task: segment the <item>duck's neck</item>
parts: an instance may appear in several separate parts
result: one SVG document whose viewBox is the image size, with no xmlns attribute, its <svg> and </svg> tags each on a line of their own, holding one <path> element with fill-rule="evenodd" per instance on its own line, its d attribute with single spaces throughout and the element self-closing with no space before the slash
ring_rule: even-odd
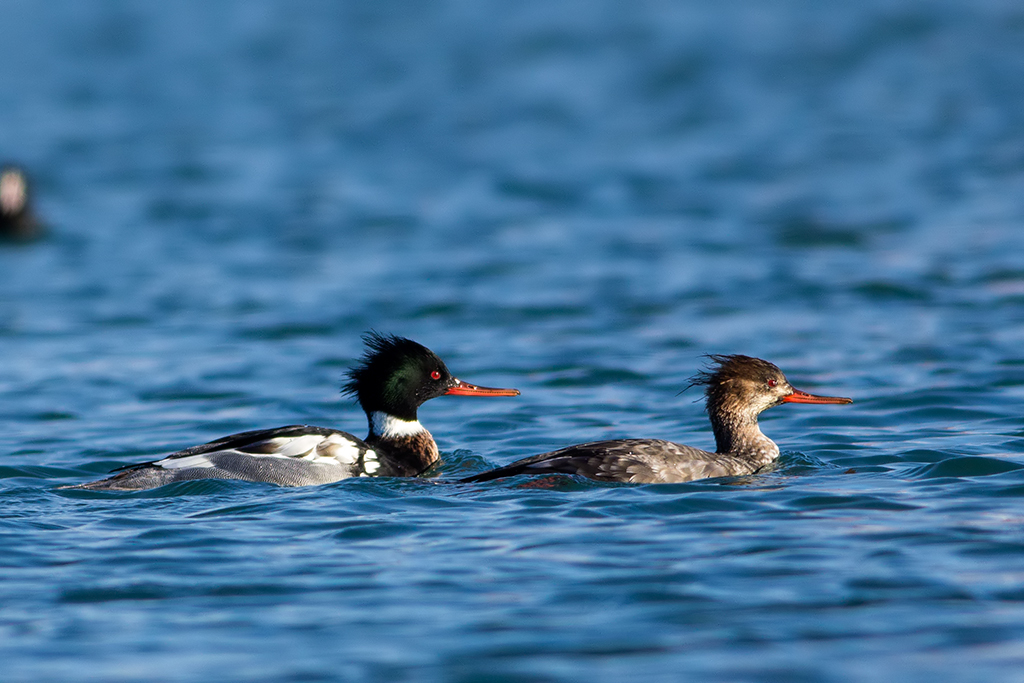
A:
<svg viewBox="0 0 1024 683">
<path fill-rule="evenodd" d="M 429 431 L 425 429 L 417 419 L 405 420 L 381 411 L 375 411 L 368 414 L 369 432 L 366 443 L 377 451 L 386 470 L 377 474 L 385 476 L 413 476 L 419 474 L 427 469 L 439 459 L 438 448 Z"/>
<path fill-rule="evenodd" d="M 716 442 L 716 453 L 727 454 L 766 464 L 778 458 L 779 452 L 778 446 L 760 431 L 756 414 L 748 414 L 732 411 L 709 405 L 709 414 Z"/>
</svg>

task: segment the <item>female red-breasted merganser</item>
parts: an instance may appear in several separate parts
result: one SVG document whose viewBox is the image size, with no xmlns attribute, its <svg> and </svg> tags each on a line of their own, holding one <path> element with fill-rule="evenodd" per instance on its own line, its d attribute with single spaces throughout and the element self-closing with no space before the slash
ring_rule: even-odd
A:
<svg viewBox="0 0 1024 683">
<path fill-rule="evenodd" d="M 516 396 L 519 390 L 479 387 L 454 378 L 439 356 L 420 344 L 405 338 L 369 333 L 363 338 L 368 348 L 359 365 L 350 370 L 342 392 L 356 396 L 369 421 L 369 434 L 365 440 L 335 429 L 304 425 L 294 425 L 272 429 L 243 432 L 177 452 L 162 459 L 121 468 L 116 475 L 105 479 L 65 488 L 100 490 L 135 490 L 155 488 L 176 481 L 217 478 L 265 482 L 286 486 L 322 484 L 357 476 L 418 476 L 439 458 L 437 445 L 429 432 L 417 420 L 417 408 L 427 400 L 444 395 L 484 396 Z"/>
<path fill-rule="evenodd" d="M 779 447 L 759 430 L 757 416 L 766 409 L 786 403 L 843 404 L 853 403 L 849 398 L 816 396 L 794 389 L 779 368 L 764 360 L 741 355 L 708 355 L 713 366 L 692 378 L 690 386 L 705 386 L 706 406 L 716 440 L 716 453 L 662 440 L 644 439 L 609 440 L 580 444 L 523 459 L 509 465 L 466 478 L 461 482 L 480 482 L 514 475 L 563 473 L 580 475 L 597 480 L 634 483 L 679 483 L 705 478 L 750 474 L 779 458 Z"/>
<path fill-rule="evenodd" d="M 21 168 L 9 165 L 0 169 L 0 238 L 19 240 L 29 240 L 39 236 L 42 227 L 32 211 L 27 177 Z"/>
</svg>

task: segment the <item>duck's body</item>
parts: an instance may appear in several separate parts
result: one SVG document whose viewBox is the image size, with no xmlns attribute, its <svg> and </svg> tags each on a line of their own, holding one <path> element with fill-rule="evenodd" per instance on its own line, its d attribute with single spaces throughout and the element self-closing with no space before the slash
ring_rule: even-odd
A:
<svg viewBox="0 0 1024 683">
<path fill-rule="evenodd" d="M 30 240 L 40 235 L 42 227 L 32 211 L 30 200 L 28 180 L 23 170 L 15 166 L 5 166 L 0 171 L 0 238 L 19 241 Z"/>
<path fill-rule="evenodd" d="M 643 439 L 608 440 L 575 445 L 523 459 L 509 465 L 461 480 L 465 482 L 479 482 L 521 474 L 575 474 L 597 480 L 634 483 L 677 483 L 712 477 L 739 476 L 754 473 L 779 457 L 779 447 L 760 431 L 756 417 L 764 410 L 783 403 L 845 404 L 853 402 L 847 398 L 815 396 L 794 389 L 777 366 L 760 359 L 737 355 L 731 356 L 709 355 L 715 367 L 697 375 L 690 384 L 705 386 L 706 406 L 716 439 L 716 453 L 663 440 Z"/>
<path fill-rule="evenodd" d="M 290 486 L 322 484 L 359 476 L 416 476 L 436 462 L 440 453 L 432 436 L 417 420 L 417 409 L 424 401 L 443 395 L 517 396 L 518 390 L 477 387 L 454 378 L 439 357 L 415 342 L 398 337 L 369 334 L 364 338 L 369 348 L 360 365 L 352 370 L 345 391 L 356 395 L 367 416 L 370 432 L 365 440 L 335 429 L 304 425 L 297 425 L 239 433 L 174 453 L 160 460 L 127 466 L 110 478 L 66 488 L 98 490 L 133 490 L 148 489 L 179 481 L 202 479 L 234 479 Z"/>
<path fill-rule="evenodd" d="M 633 483 L 675 483 L 707 478 L 751 474 L 778 458 L 778 448 L 767 449 L 761 457 L 715 453 L 664 440 L 648 439 L 621 439 L 584 443 L 526 458 L 506 466 L 464 479 L 463 482 L 479 482 L 521 474 L 575 474 L 602 481 Z"/>
</svg>

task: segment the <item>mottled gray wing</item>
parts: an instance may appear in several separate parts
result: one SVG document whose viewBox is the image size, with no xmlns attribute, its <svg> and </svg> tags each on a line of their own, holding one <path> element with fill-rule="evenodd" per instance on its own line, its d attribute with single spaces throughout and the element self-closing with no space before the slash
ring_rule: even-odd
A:
<svg viewBox="0 0 1024 683">
<path fill-rule="evenodd" d="M 560 473 L 581 475 L 597 480 L 636 483 L 663 483 L 688 481 L 695 479 L 728 474 L 717 460 L 716 454 L 662 440 L 638 439 L 626 439 L 594 442 L 576 445 L 523 459 L 509 465 L 464 479 L 463 482 L 480 482 L 520 474 Z"/>
</svg>

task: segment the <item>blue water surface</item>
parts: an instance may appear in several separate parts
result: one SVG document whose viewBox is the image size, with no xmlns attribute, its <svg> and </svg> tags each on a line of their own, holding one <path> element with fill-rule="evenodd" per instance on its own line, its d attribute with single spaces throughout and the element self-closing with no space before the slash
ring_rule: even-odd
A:
<svg viewBox="0 0 1024 683">
<path fill-rule="evenodd" d="M 1024 7 L 1017 2 L 740 1 L 349 2 L 264 0 L 156 3 L 12 0 L 0 9 L 0 154 L 29 168 L 49 234 L 43 242 L 0 245 L 0 673 L 2 681 L 786 681 L 1024 681 Z M 233 481 L 186 482 L 147 492 L 110 494 L 56 489 L 236 431 L 304 422 L 365 433 L 365 417 L 337 390 L 368 329 L 410 336 L 437 351 L 462 380 L 523 390 L 517 399 L 430 401 L 419 414 L 441 446 L 443 463 L 420 479 L 360 479 L 295 490 Z M 456 477 L 578 441 L 629 436 L 666 438 L 708 448 L 713 442 L 696 392 L 679 393 L 707 353 L 743 353 L 773 360 L 800 389 L 855 398 L 853 406 L 785 406 L 764 414 L 763 430 L 783 448 L 778 467 L 753 477 L 658 486 L 619 486 L 565 478 L 521 478 L 469 486 Z"/>
</svg>

